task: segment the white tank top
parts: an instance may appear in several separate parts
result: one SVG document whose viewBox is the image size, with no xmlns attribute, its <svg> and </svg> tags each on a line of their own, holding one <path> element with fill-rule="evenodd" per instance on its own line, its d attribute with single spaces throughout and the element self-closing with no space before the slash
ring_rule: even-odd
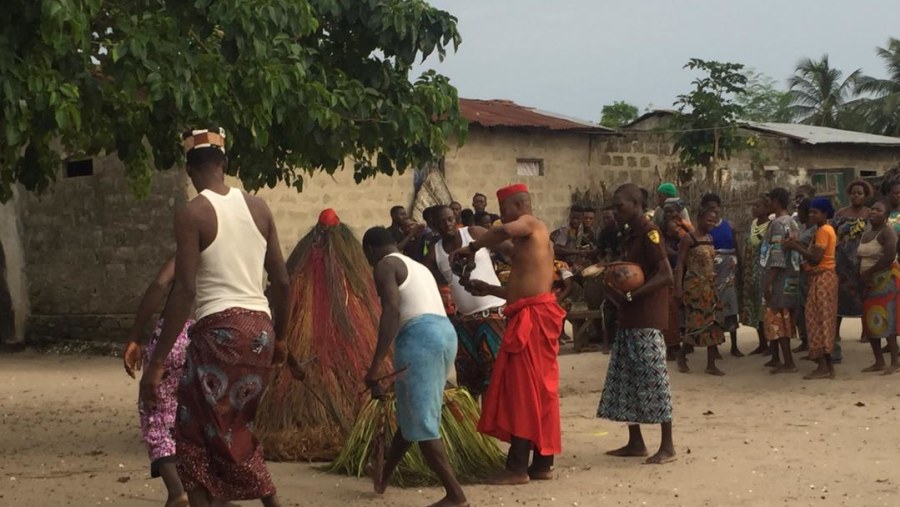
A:
<svg viewBox="0 0 900 507">
<path fill-rule="evenodd" d="M 268 241 L 263 237 L 254 221 L 241 190 L 230 188 L 226 195 L 221 195 L 209 190 L 199 193 L 211 203 L 216 213 L 217 225 L 216 237 L 208 247 L 201 252 L 196 284 L 197 319 L 235 307 L 268 313 L 271 317 L 269 305 L 264 293 L 265 270 L 264 263 Z"/>
<path fill-rule="evenodd" d="M 449 254 L 445 249 L 442 240 L 435 250 L 435 256 L 438 269 L 450 285 L 454 304 L 456 305 L 458 313 L 465 315 L 469 315 L 505 305 L 505 300 L 494 296 L 476 297 L 465 290 L 459 282 L 460 278 L 453 273 L 449 260 Z M 501 284 L 494 270 L 489 250 L 482 247 L 475 255 L 475 268 L 469 279 L 477 279 L 492 285 L 500 286 Z M 461 248 L 469 245 L 473 240 L 467 226 L 458 230 L 461 237 Z"/>
<path fill-rule="evenodd" d="M 430 314 L 442 316 L 447 316 L 437 284 L 430 270 L 423 265 L 404 255 L 397 253 L 387 255 L 400 259 L 406 266 L 408 272 L 406 279 L 399 287 L 400 299 L 400 317 L 401 325 L 412 319 L 421 315 Z"/>
</svg>

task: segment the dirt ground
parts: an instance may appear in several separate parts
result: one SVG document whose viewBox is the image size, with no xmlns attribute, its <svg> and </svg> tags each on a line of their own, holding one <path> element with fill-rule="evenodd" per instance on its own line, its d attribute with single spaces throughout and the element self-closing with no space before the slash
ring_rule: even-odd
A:
<svg viewBox="0 0 900 507">
<path fill-rule="evenodd" d="M 869 347 L 851 338 L 844 342 L 844 362 L 835 381 L 802 381 L 800 375 L 769 376 L 760 358 L 727 359 L 720 364 L 727 376 L 720 379 L 701 374 L 672 374 L 675 403 L 675 435 L 679 461 L 665 466 L 644 466 L 641 461 L 607 457 L 604 452 L 625 443 L 626 427 L 594 417 L 609 357 L 598 353 L 561 356 L 564 453 L 557 460 L 558 480 L 508 488 L 469 486 L 466 490 L 473 506 L 595 506 L 604 505 L 667 506 L 721 506 L 805 505 L 900 506 L 896 468 L 900 437 L 896 424 L 900 402 L 900 374 L 890 377 L 859 373 L 872 360 Z M 165 491 L 160 480 L 150 480 L 146 452 L 140 440 L 135 403 L 137 383 L 126 376 L 116 358 L 44 355 L 27 352 L 0 356 L 0 506 L 161 506 Z M 438 488 L 390 490 L 382 497 L 375 497 L 367 480 L 323 474 L 308 464 L 279 463 L 270 465 L 285 506 L 422 506 L 441 498 Z M 852 321 L 844 325 L 844 337 L 859 336 L 859 323 Z M 755 340 L 747 328 L 741 334 L 742 348 L 749 352 Z M 658 445 L 658 428 L 647 427 L 645 433 L 650 447 Z M 703 359 L 695 353 L 693 364 L 699 369 Z M 811 363 L 801 362 L 802 371 L 812 369 Z"/>
</svg>

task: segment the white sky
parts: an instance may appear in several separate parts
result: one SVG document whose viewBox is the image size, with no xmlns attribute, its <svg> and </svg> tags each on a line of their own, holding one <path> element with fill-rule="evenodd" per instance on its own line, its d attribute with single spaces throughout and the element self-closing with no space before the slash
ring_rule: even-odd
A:
<svg viewBox="0 0 900 507">
<path fill-rule="evenodd" d="M 458 17 L 463 42 L 457 53 L 450 53 L 442 64 L 435 57 L 425 62 L 424 68 L 433 68 L 450 77 L 462 97 L 487 99 L 506 98 L 525 105 L 598 122 L 602 105 L 625 99 L 643 109 L 649 105 L 659 108 L 670 108 L 677 94 L 689 91 L 692 74 L 681 67 L 692 57 L 742 63 L 785 84 L 799 59 L 829 54 L 832 65 L 848 73 L 860 67 L 870 75 L 884 76 L 883 66 L 874 52 L 877 46 L 885 47 L 890 36 L 900 38 L 900 0 L 617 0 L 430 0 L 431 4 Z"/>
</svg>

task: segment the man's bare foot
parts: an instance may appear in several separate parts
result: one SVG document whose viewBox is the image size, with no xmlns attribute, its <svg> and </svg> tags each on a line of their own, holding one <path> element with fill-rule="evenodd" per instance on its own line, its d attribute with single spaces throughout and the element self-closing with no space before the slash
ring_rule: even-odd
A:
<svg viewBox="0 0 900 507">
<path fill-rule="evenodd" d="M 711 367 L 713 368 L 706 368 L 705 373 L 710 375 L 717 376 L 725 376 L 725 373 L 716 367 Z"/>
<path fill-rule="evenodd" d="M 527 484 L 530 480 L 528 473 L 519 474 L 505 469 L 486 479 L 485 484 L 496 485 L 518 485 Z"/>
<path fill-rule="evenodd" d="M 470 505 L 465 498 L 459 499 L 453 499 L 448 496 L 437 502 L 430 505 L 429 507 L 467 507 Z"/>
<path fill-rule="evenodd" d="M 777 368 L 782 366 L 782 365 L 781 361 L 773 358 L 762 366 L 772 368 Z"/>
<path fill-rule="evenodd" d="M 771 374 L 786 374 L 795 373 L 799 370 L 794 366 L 787 366 L 783 365 L 778 367 L 777 367 L 770 371 Z"/>
<path fill-rule="evenodd" d="M 649 453 L 645 446 L 636 447 L 626 446 L 621 448 L 605 452 L 608 455 L 618 457 L 645 457 L 649 455 Z"/>
<path fill-rule="evenodd" d="M 834 372 L 827 369 L 817 369 L 802 378 L 805 380 L 826 379 L 834 379 Z"/>
<path fill-rule="evenodd" d="M 866 368 L 861 371 L 864 373 L 876 372 L 883 371 L 886 367 L 882 364 L 873 364 L 873 365 Z"/>
<path fill-rule="evenodd" d="M 169 499 L 165 505 L 165 507 L 189 507 L 189 502 L 188 497 L 186 493 L 184 493 L 180 496 L 172 499 Z"/>
<path fill-rule="evenodd" d="M 555 478 L 553 469 L 535 470 L 529 469 L 528 473 L 530 480 L 541 481 L 553 480 Z"/>
<path fill-rule="evenodd" d="M 677 460 L 677 457 L 674 451 L 671 451 L 660 449 L 657 453 L 650 457 L 645 461 L 645 464 L 657 464 L 659 465 L 673 462 Z"/>
<path fill-rule="evenodd" d="M 900 368 L 900 366 L 891 364 L 893 365 L 890 365 L 886 366 L 882 374 L 886 376 L 891 375 L 898 371 L 898 368 Z"/>
<path fill-rule="evenodd" d="M 769 351 L 768 346 L 766 345 L 761 345 L 749 353 L 749 355 L 759 355 Z"/>
<path fill-rule="evenodd" d="M 739 349 L 733 348 L 730 353 L 733 357 L 740 358 L 744 357 L 745 355 Z"/>
</svg>

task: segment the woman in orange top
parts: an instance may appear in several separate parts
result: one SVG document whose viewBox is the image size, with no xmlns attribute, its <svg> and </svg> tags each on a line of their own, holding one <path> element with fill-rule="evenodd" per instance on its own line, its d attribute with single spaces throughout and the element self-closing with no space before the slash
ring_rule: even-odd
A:
<svg viewBox="0 0 900 507">
<path fill-rule="evenodd" d="M 797 252 L 808 262 L 804 265 L 809 283 L 808 295 L 806 303 L 805 320 L 809 346 L 809 357 L 818 363 L 818 368 L 803 379 L 815 379 L 834 378 L 834 370 L 832 356 L 834 352 L 836 319 L 832 318 L 837 313 L 838 293 L 838 278 L 836 272 L 835 252 L 837 236 L 829 221 L 834 215 L 834 208 L 828 198 L 819 197 L 810 202 L 809 223 L 818 227 L 813 242 L 808 248 L 795 240 L 783 240 L 783 247 Z"/>
</svg>

